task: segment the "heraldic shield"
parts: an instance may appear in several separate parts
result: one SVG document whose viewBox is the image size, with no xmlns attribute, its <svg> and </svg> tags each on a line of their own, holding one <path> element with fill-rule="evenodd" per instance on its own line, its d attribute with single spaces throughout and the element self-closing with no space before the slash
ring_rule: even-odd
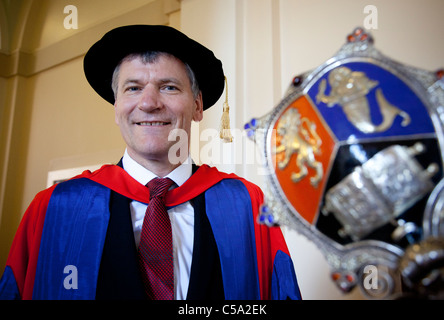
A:
<svg viewBox="0 0 444 320">
<path fill-rule="evenodd" d="M 321 249 L 331 269 L 332 280 L 346 293 L 358 285 L 368 298 L 396 298 L 410 296 L 433 298 L 444 298 L 444 206 L 443 183 L 444 71 L 431 72 L 404 65 L 385 56 L 374 47 L 372 36 L 362 28 L 356 28 L 336 55 L 316 69 L 294 78 L 281 102 L 267 115 L 253 119 L 245 125 L 246 135 L 256 142 L 264 158 L 268 180 L 264 187 L 265 199 L 258 221 L 268 225 L 285 225 L 305 235 Z"/>
</svg>

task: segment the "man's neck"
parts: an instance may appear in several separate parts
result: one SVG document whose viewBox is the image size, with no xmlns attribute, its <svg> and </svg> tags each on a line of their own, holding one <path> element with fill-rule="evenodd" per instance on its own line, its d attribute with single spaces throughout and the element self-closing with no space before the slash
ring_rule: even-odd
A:
<svg viewBox="0 0 444 320">
<path fill-rule="evenodd" d="M 156 161 L 158 160 L 150 161 L 145 161 L 141 160 L 143 161 L 136 161 L 140 164 L 145 168 L 153 173 L 157 176 L 162 178 L 166 176 L 175 169 L 180 166 L 181 163 L 175 164 L 171 164 L 168 160 L 164 162 L 165 161 Z"/>
<path fill-rule="evenodd" d="M 188 155 L 180 162 L 175 163 L 171 163 L 168 157 L 160 158 L 155 157 L 147 158 L 141 157 L 137 155 L 131 154 L 130 150 L 127 149 L 126 152 L 131 158 L 146 169 L 150 171 L 154 174 L 159 177 L 164 177 L 181 165 L 183 161 L 184 163 L 188 159 Z"/>
<path fill-rule="evenodd" d="M 131 176 L 141 183 L 145 184 L 151 179 L 155 177 L 164 177 L 168 175 L 171 178 L 175 181 L 177 185 L 181 185 L 192 173 L 192 162 L 189 156 L 183 163 L 179 163 L 173 166 L 163 167 L 159 169 L 153 168 L 151 170 L 152 166 L 145 166 L 141 163 L 135 159 L 129 154 L 128 150 L 126 150 L 122 161 L 123 167 Z M 179 173 L 179 177 L 177 176 Z"/>
</svg>

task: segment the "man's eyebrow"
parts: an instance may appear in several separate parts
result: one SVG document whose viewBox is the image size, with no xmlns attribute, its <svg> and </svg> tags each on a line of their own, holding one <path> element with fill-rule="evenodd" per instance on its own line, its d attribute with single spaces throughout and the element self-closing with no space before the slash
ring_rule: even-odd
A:
<svg viewBox="0 0 444 320">
<path fill-rule="evenodd" d="M 183 84 L 181 83 L 183 82 L 178 79 L 173 77 L 171 78 L 163 78 L 159 80 L 159 83 L 166 84 L 164 83 L 168 83 Z"/>
<path fill-rule="evenodd" d="M 170 83 L 178 84 L 182 84 L 182 80 L 181 82 L 179 79 L 172 77 L 168 78 L 163 78 L 158 80 L 157 82 L 161 84 Z M 130 84 L 142 84 L 143 82 L 142 80 L 135 78 L 128 78 L 122 83 L 122 87 L 127 85 Z"/>
<path fill-rule="evenodd" d="M 138 79 L 134 79 L 130 78 L 128 79 L 127 79 L 122 83 L 122 87 L 127 85 L 130 84 L 141 84 L 142 82 L 142 81 Z"/>
</svg>

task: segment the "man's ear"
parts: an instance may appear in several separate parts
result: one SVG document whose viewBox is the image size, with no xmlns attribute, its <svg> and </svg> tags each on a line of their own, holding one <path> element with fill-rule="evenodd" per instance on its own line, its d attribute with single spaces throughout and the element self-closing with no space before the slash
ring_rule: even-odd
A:
<svg viewBox="0 0 444 320">
<path fill-rule="evenodd" d="M 119 125 L 119 121 L 117 115 L 117 114 L 116 110 L 117 106 L 115 101 L 114 106 L 115 118 L 115 122 L 118 126 Z"/>
<path fill-rule="evenodd" d="M 197 122 L 201 121 L 203 118 L 203 105 L 202 92 L 199 92 L 199 93 L 195 100 L 195 107 L 193 115 L 193 120 Z"/>
</svg>

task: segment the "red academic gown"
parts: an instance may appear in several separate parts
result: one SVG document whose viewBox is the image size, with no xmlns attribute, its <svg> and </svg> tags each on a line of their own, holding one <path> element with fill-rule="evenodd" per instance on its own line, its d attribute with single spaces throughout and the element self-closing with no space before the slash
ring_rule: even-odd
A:
<svg viewBox="0 0 444 320">
<path fill-rule="evenodd" d="M 26 211 L 13 242 L 0 284 L 0 299 L 95 299 L 99 291 L 104 267 L 104 258 L 110 231 L 110 200 L 114 194 L 145 203 L 149 200 L 149 189 L 137 182 L 120 167 L 115 165 L 106 165 L 95 172 L 86 171 L 78 176 L 38 193 Z M 166 205 L 170 207 L 204 196 L 205 216 L 208 220 L 211 236 L 215 243 L 223 291 L 223 298 L 239 300 L 249 299 L 301 299 L 300 293 L 291 258 L 280 228 L 260 225 L 256 222 L 259 208 L 263 201 L 262 191 L 255 185 L 233 174 L 222 173 L 215 168 L 203 165 L 180 187 L 169 191 L 166 197 Z M 76 276 L 76 286 L 67 286 L 66 281 L 71 276 Z M 192 268 L 190 287 L 197 288 L 191 280 L 198 278 Z"/>
</svg>

